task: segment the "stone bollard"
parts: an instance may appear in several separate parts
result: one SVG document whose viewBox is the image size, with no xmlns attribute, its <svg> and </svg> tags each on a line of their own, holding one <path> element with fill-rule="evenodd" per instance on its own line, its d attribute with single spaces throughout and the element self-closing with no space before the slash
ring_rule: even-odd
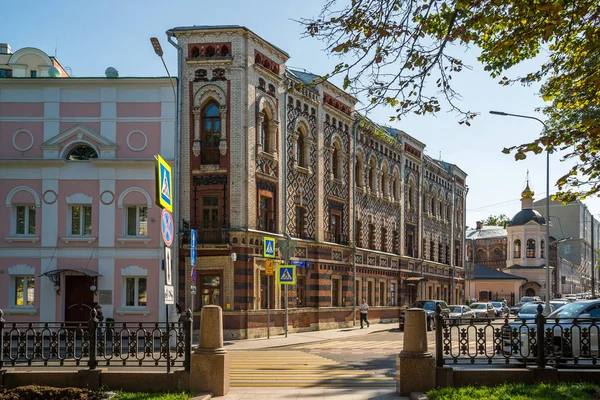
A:
<svg viewBox="0 0 600 400">
<path fill-rule="evenodd" d="M 201 311 L 200 344 L 191 356 L 190 375 L 190 390 L 195 393 L 210 391 L 215 396 L 223 396 L 229 392 L 230 386 L 230 364 L 229 355 L 223 345 L 223 333 L 222 310 L 219 306 L 204 306 Z"/>
<path fill-rule="evenodd" d="M 412 392 L 425 392 L 435 388 L 435 376 L 436 372 L 435 359 L 432 354 L 428 351 L 428 346 L 426 322 L 426 314 L 423 309 L 411 308 L 406 311 L 404 325 L 404 340 L 403 349 L 399 354 L 397 358 L 397 393 L 401 396 L 408 396 Z"/>
</svg>

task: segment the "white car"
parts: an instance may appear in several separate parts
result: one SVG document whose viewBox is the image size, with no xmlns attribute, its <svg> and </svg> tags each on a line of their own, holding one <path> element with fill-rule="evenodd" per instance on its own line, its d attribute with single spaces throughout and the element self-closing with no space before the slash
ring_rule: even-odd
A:
<svg viewBox="0 0 600 400">
<path fill-rule="evenodd" d="M 449 305 L 450 312 L 449 314 L 449 318 L 452 319 L 473 319 L 475 318 L 475 314 L 473 310 L 468 306 L 464 305 Z"/>
</svg>

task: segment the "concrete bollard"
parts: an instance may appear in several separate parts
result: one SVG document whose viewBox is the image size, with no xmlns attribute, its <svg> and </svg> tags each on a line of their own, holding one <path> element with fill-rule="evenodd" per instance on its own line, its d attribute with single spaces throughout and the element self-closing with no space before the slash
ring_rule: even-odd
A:
<svg viewBox="0 0 600 400">
<path fill-rule="evenodd" d="M 191 356 L 190 375 L 190 390 L 195 393 L 210 391 L 215 396 L 223 396 L 229 392 L 230 386 L 230 364 L 229 355 L 223 345 L 223 336 L 222 309 L 218 306 L 203 306 L 201 313 L 200 340 L 200 345 Z"/>
<path fill-rule="evenodd" d="M 422 309 L 413 308 L 407 310 L 405 314 L 404 335 L 404 342 L 403 349 L 397 357 L 397 372 L 396 376 L 397 384 L 397 393 L 401 396 L 409 396 L 411 392 L 426 392 L 431 389 L 435 388 L 435 378 L 436 370 L 434 357 L 428 350 L 427 332 L 426 323 L 426 312 Z"/>
</svg>

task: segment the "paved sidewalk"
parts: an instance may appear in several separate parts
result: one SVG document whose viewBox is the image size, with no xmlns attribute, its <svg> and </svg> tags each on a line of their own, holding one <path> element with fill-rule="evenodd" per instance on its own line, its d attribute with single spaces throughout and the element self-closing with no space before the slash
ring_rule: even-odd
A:
<svg viewBox="0 0 600 400">
<path fill-rule="evenodd" d="M 330 330 L 316 331 L 297 333 L 289 333 L 287 338 L 283 335 L 252 339 L 234 340 L 224 342 L 226 350 L 250 350 L 270 348 L 324 341 L 335 339 L 333 340 L 385 331 L 398 330 L 398 323 L 374 324 L 372 323 L 369 328 L 360 329 L 360 326 Z"/>
<path fill-rule="evenodd" d="M 341 388 L 318 388 L 232 388 L 226 396 L 212 397 L 215 400 L 278 400 L 301 399 L 320 399 L 343 400 L 408 400 L 410 397 L 402 397 L 397 395 L 394 389 L 352 388 L 345 389 Z"/>
</svg>

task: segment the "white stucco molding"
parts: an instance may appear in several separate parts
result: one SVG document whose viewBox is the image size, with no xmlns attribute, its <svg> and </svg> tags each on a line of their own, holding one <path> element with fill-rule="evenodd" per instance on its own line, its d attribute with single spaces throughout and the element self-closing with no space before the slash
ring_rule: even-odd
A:
<svg viewBox="0 0 600 400">
<path fill-rule="evenodd" d="M 19 59 L 24 56 L 34 54 L 41 58 L 47 67 L 53 66 L 53 63 L 49 56 L 46 53 L 39 49 L 31 47 L 26 47 L 18 50 L 13 53 L 6 64 L 12 65 L 13 64 L 18 64 Z"/>
<path fill-rule="evenodd" d="M 121 269 L 121 276 L 126 277 L 124 276 L 134 277 L 147 276 L 148 274 L 148 270 L 140 267 L 138 266 L 129 266 Z"/>
<path fill-rule="evenodd" d="M 14 266 L 9 268 L 8 271 L 9 275 L 34 275 L 35 273 L 35 268 L 28 266 L 30 265 L 22 264 L 18 264 Z"/>
<path fill-rule="evenodd" d="M 26 186 L 19 186 L 14 188 L 8 193 L 8 194 L 5 201 L 5 206 L 7 207 L 11 207 L 12 205 L 12 199 L 14 195 L 20 191 L 26 191 L 32 194 L 34 198 L 36 208 L 39 208 L 41 205 L 40 198 L 38 194 L 31 188 Z"/>
<path fill-rule="evenodd" d="M 148 208 L 152 208 L 152 200 L 150 196 L 147 192 L 147 191 L 142 188 L 138 187 L 131 187 L 126 189 L 120 194 L 118 198 L 117 203 L 118 208 L 123 208 L 123 202 L 125 198 L 129 193 L 134 192 L 138 192 L 142 194 L 145 198 L 146 200 L 146 204 Z"/>
<path fill-rule="evenodd" d="M 93 198 L 82 193 L 76 193 L 66 197 L 66 200 L 67 204 L 92 204 L 93 200 Z"/>
<path fill-rule="evenodd" d="M 117 146 L 116 144 L 100 134 L 85 126 L 80 124 L 76 124 L 41 144 L 41 147 L 44 152 L 44 158 L 65 158 L 67 153 L 75 146 L 81 144 L 85 144 L 91 146 L 98 153 L 98 157 L 102 159 L 110 159 L 115 158 L 115 154 Z M 76 136 L 76 140 L 70 143 L 66 146 L 62 145 L 74 136 Z M 97 143 L 93 145 L 92 141 Z"/>
</svg>

